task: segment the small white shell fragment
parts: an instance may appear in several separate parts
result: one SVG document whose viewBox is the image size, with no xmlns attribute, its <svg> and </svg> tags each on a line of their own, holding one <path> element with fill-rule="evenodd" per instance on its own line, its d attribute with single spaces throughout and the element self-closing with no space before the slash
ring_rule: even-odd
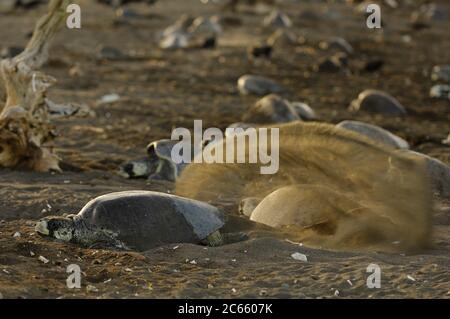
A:
<svg viewBox="0 0 450 319">
<path fill-rule="evenodd" d="M 192 260 L 191 262 L 190 260 L 190 264 L 196 265 L 197 264 L 196 260 Z"/>
<path fill-rule="evenodd" d="M 407 275 L 407 279 L 414 282 L 417 280 L 415 278 L 409 275 Z"/>
<path fill-rule="evenodd" d="M 238 291 L 234 288 L 231 289 L 232 293 L 236 293 Z"/>
<path fill-rule="evenodd" d="M 334 293 L 334 294 L 336 297 L 339 296 L 339 290 L 336 289 Z"/>
<path fill-rule="evenodd" d="M 118 94 L 114 93 L 112 94 L 108 94 L 101 97 L 100 102 L 106 104 L 115 102 L 119 100 L 120 100 L 120 96 Z"/>
<path fill-rule="evenodd" d="M 301 246 L 299 247 L 303 246 L 303 243 L 297 242 L 292 241 L 288 239 L 285 239 L 285 241 L 291 244 Z"/>
<path fill-rule="evenodd" d="M 291 257 L 296 260 L 307 262 L 307 256 L 301 253 L 297 252 L 296 252 L 292 254 L 291 253 Z"/>
<path fill-rule="evenodd" d="M 38 259 L 45 264 L 46 264 L 50 261 L 48 259 L 43 256 L 39 256 Z"/>
<path fill-rule="evenodd" d="M 21 233 L 17 231 L 17 233 L 16 231 L 13 235 L 14 238 L 17 238 L 21 237 Z"/>
<path fill-rule="evenodd" d="M 88 293 L 91 292 L 98 292 L 98 288 L 96 288 L 96 287 L 92 285 L 88 285 L 86 288 L 86 290 Z"/>
<path fill-rule="evenodd" d="M 353 284 L 351 280 L 347 280 L 347 283 L 351 286 L 353 286 Z"/>
</svg>

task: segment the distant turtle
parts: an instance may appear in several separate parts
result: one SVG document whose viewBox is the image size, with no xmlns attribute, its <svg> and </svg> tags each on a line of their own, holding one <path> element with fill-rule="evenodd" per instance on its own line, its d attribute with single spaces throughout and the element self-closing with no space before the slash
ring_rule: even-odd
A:
<svg viewBox="0 0 450 319">
<path fill-rule="evenodd" d="M 171 155 L 172 148 L 180 142 L 167 139 L 163 139 L 150 143 L 147 147 L 147 157 L 125 163 L 120 166 L 119 171 L 119 175 L 128 178 L 147 178 L 155 180 L 165 180 L 174 182 L 178 177 L 187 164 L 188 163 L 183 163 L 177 164 L 172 160 Z"/>
<path fill-rule="evenodd" d="M 218 209 L 208 204 L 202 202 L 168 194 L 148 191 L 127 191 L 104 195 L 91 200 L 77 215 L 71 215 L 67 217 L 46 217 L 37 222 L 35 229 L 39 234 L 50 236 L 63 241 L 75 243 L 90 247 L 101 244 L 106 246 L 143 251 L 162 245 L 172 243 L 201 243 L 213 246 L 222 244 L 222 237 L 219 230 L 224 224 Z"/>
<path fill-rule="evenodd" d="M 159 179 L 171 181 L 176 181 L 181 172 L 188 163 L 184 163 L 176 164 L 172 159 L 171 153 L 173 147 L 180 141 L 165 139 L 150 143 L 147 147 L 147 152 L 148 156 L 152 159 L 157 158 L 158 160 L 155 173 L 154 173 L 148 178 L 153 179 Z"/>
</svg>

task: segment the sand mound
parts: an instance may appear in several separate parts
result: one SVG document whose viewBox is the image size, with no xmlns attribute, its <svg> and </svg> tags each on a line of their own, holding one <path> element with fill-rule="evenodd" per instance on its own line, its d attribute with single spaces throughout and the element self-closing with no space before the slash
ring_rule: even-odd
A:
<svg viewBox="0 0 450 319">
<path fill-rule="evenodd" d="M 311 246 L 335 249 L 366 249 L 370 248 L 387 251 L 420 249 L 428 245 L 430 238 L 432 208 L 429 182 L 423 161 L 410 159 L 394 153 L 362 136 L 324 124 L 297 122 L 280 126 L 279 169 L 277 173 L 272 175 L 259 174 L 261 163 L 249 164 L 192 164 L 186 168 L 176 186 L 176 194 L 222 205 L 236 205 L 242 198 L 255 196 L 263 198 L 276 190 L 289 185 L 314 185 L 317 190 L 306 195 L 301 187 L 287 196 L 280 196 L 272 211 L 264 214 L 281 215 L 286 209 L 295 210 L 295 206 L 286 204 L 297 201 L 300 215 L 300 206 L 309 205 L 308 214 L 317 215 L 317 220 L 324 220 L 332 225 L 324 232 L 322 227 L 310 227 L 324 224 L 320 222 L 313 225 L 281 225 L 291 239 L 303 241 Z M 226 144 L 236 142 L 229 137 L 222 144 L 225 150 Z M 247 154 L 250 146 L 247 139 Z M 316 191 L 324 188 L 328 191 Z"/>
</svg>

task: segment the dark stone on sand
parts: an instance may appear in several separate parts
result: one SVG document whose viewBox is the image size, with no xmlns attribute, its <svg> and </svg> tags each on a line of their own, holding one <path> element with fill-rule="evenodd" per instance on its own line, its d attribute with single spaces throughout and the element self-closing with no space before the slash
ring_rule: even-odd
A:
<svg viewBox="0 0 450 319">
<path fill-rule="evenodd" d="M 211 49 L 215 48 L 217 44 L 216 37 L 212 36 L 205 39 L 204 40 L 201 46 L 204 49 Z"/>
<path fill-rule="evenodd" d="M 358 98 L 351 103 L 350 108 L 351 111 L 363 111 L 371 113 L 376 113 L 394 116 L 399 116 L 407 114 L 406 109 L 392 96 L 385 92 L 377 90 L 372 90 L 368 89 L 370 90 L 365 90 L 358 95 Z"/>
<path fill-rule="evenodd" d="M 263 45 L 259 46 L 249 47 L 248 52 L 249 57 L 254 58 L 270 58 L 273 50 L 272 46 L 268 45 Z"/>
<path fill-rule="evenodd" d="M 384 60 L 380 59 L 373 59 L 366 62 L 364 67 L 364 71 L 369 72 L 375 72 L 379 70 L 383 67 L 384 63 Z"/>
<path fill-rule="evenodd" d="M 101 59 L 112 60 L 116 60 L 123 59 L 127 56 L 121 52 L 119 49 L 112 47 L 107 46 L 103 46 L 99 48 L 97 54 L 97 58 Z"/>
<path fill-rule="evenodd" d="M 326 58 L 320 61 L 316 68 L 318 72 L 331 73 L 336 73 L 340 72 L 344 70 L 348 64 L 348 59 L 346 55 L 344 54 L 337 54 L 331 57 L 327 58 Z"/>
</svg>

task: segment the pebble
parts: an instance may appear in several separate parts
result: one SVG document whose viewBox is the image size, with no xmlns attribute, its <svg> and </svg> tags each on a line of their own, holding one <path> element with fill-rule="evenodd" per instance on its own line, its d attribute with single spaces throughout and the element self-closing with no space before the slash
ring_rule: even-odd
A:
<svg viewBox="0 0 450 319">
<path fill-rule="evenodd" d="M 335 126 L 356 132 L 366 136 L 376 141 L 389 147 L 397 149 L 409 149 L 409 145 L 407 141 L 382 128 L 378 126 L 358 121 L 347 120 L 339 123 Z"/>
<path fill-rule="evenodd" d="M 450 85 L 434 85 L 430 90 L 430 96 L 431 98 L 444 99 L 450 100 Z"/>
<path fill-rule="evenodd" d="M 92 285 L 87 285 L 86 289 L 87 293 L 89 293 L 94 292 L 94 293 L 99 291 L 98 288 Z"/>
<path fill-rule="evenodd" d="M 272 80 L 262 76 L 250 75 L 242 75 L 238 80 L 238 90 L 243 94 L 253 94 L 261 96 L 271 93 L 282 93 L 285 89 L 280 85 Z"/>
<path fill-rule="evenodd" d="M 292 254 L 291 253 L 291 257 L 296 260 L 305 262 L 309 261 L 307 259 L 307 256 L 301 253 L 297 252 L 296 252 Z"/>
<path fill-rule="evenodd" d="M 387 93 L 382 91 L 368 89 L 370 90 L 365 90 L 359 94 L 357 99 L 353 101 L 350 106 L 350 110 L 355 111 L 364 111 L 372 113 L 377 113 L 394 116 L 399 116 L 404 115 L 407 113 L 404 107 L 393 97 Z"/>
<path fill-rule="evenodd" d="M 118 8 L 115 12 L 116 17 L 122 19 L 135 19 L 140 17 L 140 15 L 135 11 L 131 9 L 127 8 Z"/>
<path fill-rule="evenodd" d="M 320 60 L 317 66 L 315 66 L 316 71 L 323 73 L 337 73 L 345 70 L 347 62 L 346 58 L 343 56 L 339 55 L 335 55 L 335 56 L 324 58 Z"/>
<path fill-rule="evenodd" d="M 115 93 L 111 93 L 113 94 L 108 94 L 101 97 L 100 102 L 100 103 L 105 104 L 113 103 L 119 101 L 121 97 L 117 94 Z"/>
<path fill-rule="evenodd" d="M 203 39 L 200 45 L 201 48 L 206 49 L 211 49 L 215 48 L 217 44 L 217 40 L 216 37 L 212 36 L 210 37 L 206 37 L 208 38 Z"/>
<path fill-rule="evenodd" d="M 445 145 L 450 145 L 450 133 L 447 138 L 441 142 Z"/>
<path fill-rule="evenodd" d="M 319 47 L 322 49 L 328 50 L 332 50 L 342 52 L 351 55 L 355 52 L 353 48 L 348 41 L 343 38 L 338 37 L 334 37 L 330 39 L 330 40 L 319 43 Z"/>
<path fill-rule="evenodd" d="M 431 76 L 432 80 L 437 81 L 441 81 L 450 82 L 450 65 L 443 65 L 441 66 L 435 66 L 433 67 Z"/>
<path fill-rule="evenodd" d="M 302 120 L 310 121 L 315 120 L 319 119 L 318 118 L 315 112 L 308 104 L 300 102 L 288 102 Z"/>
<path fill-rule="evenodd" d="M 127 56 L 121 52 L 119 49 L 112 47 L 106 46 L 102 46 L 98 49 L 97 53 L 97 57 L 98 59 L 115 60 L 123 59 Z"/>
<path fill-rule="evenodd" d="M 269 45 L 260 45 L 258 46 L 253 46 L 249 48 L 248 49 L 247 51 L 249 58 L 270 58 L 272 54 L 273 50 L 273 47 Z"/>
<path fill-rule="evenodd" d="M 292 22 L 291 20 L 286 14 L 279 11 L 273 11 L 266 17 L 265 17 L 263 22 L 264 26 L 268 27 L 283 28 L 288 28 L 292 26 Z"/>
<path fill-rule="evenodd" d="M 265 124 L 268 123 L 284 123 L 299 120 L 301 119 L 291 106 L 288 101 L 275 94 L 270 94 L 257 101 L 256 104 L 249 108 L 249 110 L 244 114 L 242 118 L 244 122 Z"/>
<path fill-rule="evenodd" d="M 376 59 L 372 59 L 366 62 L 363 69 L 366 72 L 375 72 L 379 70 L 383 67 L 384 63 L 384 60 L 379 58 L 374 58 Z"/>
<path fill-rule="evenodd" d="M 437 159 L 424 154 L 412 151 L 404 151 L 404 154 L 408 156 L 415 157 L 423 158 L 426 162 L 427 169 L 430 177 L 430 181 L 434 191 L 437 195 L 443 198 L 450 198 L 450 167 L 441 161 Z"/>
</svg>

